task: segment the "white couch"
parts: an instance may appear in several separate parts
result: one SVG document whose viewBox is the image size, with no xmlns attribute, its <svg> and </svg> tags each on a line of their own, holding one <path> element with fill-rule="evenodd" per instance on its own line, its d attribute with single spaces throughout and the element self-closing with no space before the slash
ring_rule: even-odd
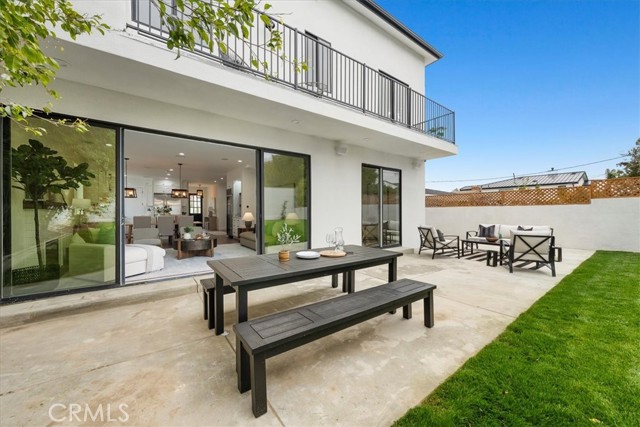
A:
<svg viewBox="0 0 640 427">
<path fill-rule="evenodd" d="M 113 282 L 115 278 L 115 244 L 78 243 L 74 242 L 69 245 L 69 275 L 100 282 Z M 156 271 L 164 268 L 164 260 L 165 250 L 157 246 L 136 244 L 127 244 L 125 248 L 124 258 L 125 264 L 125 277 Z"/>
<path fill-rule="evenodd" d="M 478 230 L 470 231 L 466 231 L 466 240 L 476 240 L 481 241 L 486 240 L 482 233 L 482 226 L 487 230 L 491 227 L 494 227 L 491 235 L 503 239 L 511 239 L 511 232 L 530 232 L 546 235 L 553 235 L 553 229 L 549 226 L 521 225 L 491 224 L 479 224 Z"/>
</svg>

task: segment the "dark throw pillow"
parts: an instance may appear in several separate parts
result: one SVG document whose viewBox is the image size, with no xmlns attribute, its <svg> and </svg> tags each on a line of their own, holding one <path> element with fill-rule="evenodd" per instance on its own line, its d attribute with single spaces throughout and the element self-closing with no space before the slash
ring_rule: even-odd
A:
<svg viewBox="0 0 640 427">
<path fill-rule="evenodd" d="M 494 236 L 495 232 L 495 225 L 492 225 L 487 227 L 480 225 L 479 226 L 479 233 L 478 237 L 490 237 Z"/>
<path fill-rule="evenodd" d="M 438 236 L 438 240 L 444 243 L 445 239 L 443 232 L 441 230 L 437 229 L 436 231 Z"/>
<path fill-rule="evenodd" d="M 518 226 L 517 229 L 517 231 L 532 231 L 533 229 L 533 227 L 528 227 Z"/>
</svg>

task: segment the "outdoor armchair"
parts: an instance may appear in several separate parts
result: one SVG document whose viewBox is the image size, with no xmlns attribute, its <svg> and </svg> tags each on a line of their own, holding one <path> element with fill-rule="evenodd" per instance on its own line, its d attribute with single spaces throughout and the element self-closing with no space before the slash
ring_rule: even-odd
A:
<svg viewBox="0 0 640 427">
<path fill-rule="evenodd" d="M 515 263 L 520 262 L 526 263 L 535 262 L 537 269 L 544 265 L 550 268 L 554 278 L 556 276 L 555 265 L 555 254 L 556 250 L 555 245 L 555 237 L 549 233 L 518 231 L 520 232 L 512 232 L 509 243 L 502 242 L 504 253 L 507 253 L 507 261 L 510 273 L 513 273 L 513 268 Z"/>
<path fill-rule="evenodd" d="M 417 227 L 421 238 L 419 253 L 420 254 L 423 249 L 428 249 L 433 250 L 432 260 L 434 259 L 437 251 L 441 250 L 443 254 L 445 250 L 455 251 L 458 258 L 460 257 L 460 243 L 459 236 L 455 235 L 445 235 L 441 232 L 433 227 L 428 226 L 426 227 Z"/>
</svg>

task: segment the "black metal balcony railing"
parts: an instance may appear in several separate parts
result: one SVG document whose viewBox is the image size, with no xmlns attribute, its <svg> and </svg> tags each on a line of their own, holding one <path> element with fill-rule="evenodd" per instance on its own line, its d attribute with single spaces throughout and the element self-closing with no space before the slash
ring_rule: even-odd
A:
<svg viewBox="0 0 640 427">
<path fill-rule="evenodd" d="M 226 42 L 228 51 L 222 54 L 217 47 L 212 53 L 204 43 L 196 43 L 196 53 L 238 69 L 260 75 L 268 79 L 378 117 L 455 144 L 455 113 L 412 89 L 408 86 L 332 48 L 329 43 L 272 19 L 272 24 L 282 34 L 283 48 L 278 54 L 265 46 L 270 34 L 261 19 L 257 19 L 246 40 L 231 36 Z M 134 28 L 141 34 L 161 40 L 167 40 L 168 27 L 161 23 L 159 12 L 151 0 L 132 0 Z M 267 65 L 256 68 L 251 65 L 256 62 Z M 306 70 L 302 70 L 300 63 L 306 63 Z"/>
</svg>

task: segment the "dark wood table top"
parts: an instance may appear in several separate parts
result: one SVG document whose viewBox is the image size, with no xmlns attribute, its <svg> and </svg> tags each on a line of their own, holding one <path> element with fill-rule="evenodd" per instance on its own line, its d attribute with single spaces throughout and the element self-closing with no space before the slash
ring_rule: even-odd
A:
<svg viewBox="0 0 640 427">
<path fill-rule="evenodd" d="M 246 290 L 258 289 L 296 281 L 309 279 L 343 272 L 351 267 L 355 270 L 393 262 L 403 253 L 354 245 L 348 245 L 344 247 L 347 255 L 343 257 L 322 257 L 315 259 L 303 259 L 297 258 L 294 251 L 291 252 L 290 261 L 280 262 L 277 254 L 270 254 L 228 259 L 212 260 L 207 262 L 217 275 L 221 276 L 225 282 L 234 287 L 241 287 Z M 318 252 L 329 248 L 313 249 Z"/>
</svg>

